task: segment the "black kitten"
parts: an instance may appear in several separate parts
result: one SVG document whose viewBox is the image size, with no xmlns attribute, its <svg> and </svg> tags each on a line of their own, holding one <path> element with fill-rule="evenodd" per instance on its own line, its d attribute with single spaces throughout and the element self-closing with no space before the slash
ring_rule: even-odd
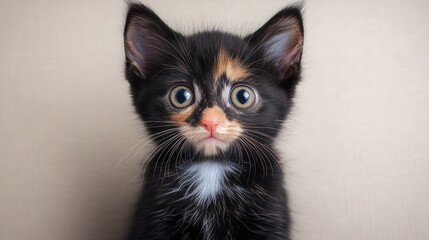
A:
<svg viewBox="0 0 429 240">
<path fill-rule="evenodd" d="M 280 11 L 256 32 L 244 38 L 223 32 L 208 31 L 186 36 L 172 30 L 150 9 L 140 4 L 132 4 L 129 9 L 125 27 L 126 77 L 130 83 L 133 103 L 157 148 L 151 155 L 144 176 L 143 192 L 138 204 L 129 239 L 208 239 L 289 239 L 290 220 L 288 211 L 286 194 L 283 184 L 284 177 L 278 157 L 272 145 L 291 106 L 296 84 L 299 80 L 303 40 L 303 25 L 299 7 L 289 7 Z"/>
</svg>

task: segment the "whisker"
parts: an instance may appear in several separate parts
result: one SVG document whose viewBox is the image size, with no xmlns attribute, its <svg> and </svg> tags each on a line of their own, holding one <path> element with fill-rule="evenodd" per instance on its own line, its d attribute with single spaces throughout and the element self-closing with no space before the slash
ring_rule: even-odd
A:
<svg viewBox="0 0 429 240">
<path fill-rule="evenodd" d="M 168 129 L 163 131 L 162 131 L 152 135 L 148 135 L 148 136 L 142 139 L 130 149 L 126 155 L 119 160 L 116 166 L 118 166 L 126 159 L 126 163 L 133 159 L 138 153 L 141 149 L 149 143 L 160 137 L 171 130 L 174 130 L 172 129 Z M 133 152 L 137 147 L 138 145 L 143 143 L 143 141 L 148 140 L 146 139 L 150 139 L 137 149 L 138 150 L 133 153 Z M 131 155 L 132 153 L 132 157 Z"/>
<path fill-rule="evenodd" d="M 181 145 L 184 140 L 184 137 L 179 135 L 179 139 L 172 145 L 174 146 L 170 146 L 170 154 L 166 153 L 168 154 L 167 161 L 165 165 L 165 167 L 163 177 L 161 181 L 161 185 L 163 182 L 165 177 L 170 176 L 169 169 L 170 163 L 172 159 L 173 155 L 176 151 Z M 177 155 L 175 161 L 176 162 L 178 162 L 180 160 L 181 156 L 179 155 Z"/>
<path fill-rule="evenodd" d="M 249 146 L 258 156 L 262 165 L 263 171 L 263 177 L 264 179 L 267 174 L 267 172 L 266 174 L 267 168 L 265 163 L 264 158 L 260 153 L 260 152 L 256 146 L 252 141 L 248 140 L 248 138 L 244 135 L 243 134 L 243 139 Z"/>
<path fill-rule="evenodd" d="M 143 161 L 143 165 L 137 170 L 137 174 L 138 172 L 139 174 L 143 167 L 144 164 L 145 166 L 143 173 L 147 171 L 146 170 L 150 162 L 150 161 L 147 160 L 149 159 L 153 160 L 150 158 L 155 155 L 153 154 L 156 154 L 167 145 L 168 145 L 172 138 L 170 138 L 170 139 L 160 144 L 146 157 L 145 161 Z M 175 128 L 174 130 L 176 130 Z"/>
<path fill-rule="evenodd" d="M 164 151 L 165 153 L 166 149 L 168 154 L 168 148 L 164 147 L 161 148 L 163 149 L 159 153 L 156 159 L 154 168 L 155 172 L 158 167 L 158 163 L 161 157 L 163 157 Z M 166 141 L 164 145 L 170 146 L 169 145 L 170 143 L 175 141 L 181 137 L 179 134 L 176 134 L 176 135 Z M 159 173 L 161 176 L 161 173 L 162 167 L 164 163 L 162 162 L 160 167 L 159 168 Z M 153 160 L 152 158 L 151 161 Z"/>
<path fill-rule="evenodd" d="M 253 143 L 258 145 L 266 150 L 266 152 L 272 157 L 270 158 L 268 157 L 267 159 L 276 163 L 279 168 L 281 168 L 281 166 L 278 160 L 280 159 L 280 158 L 273 149 L 270 148 L 264 144 L 263 144 L 258 141 L 252 141 Z M 247 136 L 245 136 L 251 139 L 252 139 L 251 137 Z"/>
</svg>

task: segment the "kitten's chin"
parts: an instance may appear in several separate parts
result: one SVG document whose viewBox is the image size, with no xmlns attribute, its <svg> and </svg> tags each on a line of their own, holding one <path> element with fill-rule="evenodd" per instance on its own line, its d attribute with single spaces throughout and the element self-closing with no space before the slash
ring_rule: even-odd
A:
<svg viewBox="0 0 429 240">
<path fill-rule="evenodd" d="M 198 148 L 202 151 L 204 155 L 209 156 L 213 156 L 218 154 L 222 151 L 225 151 L 228 147 L 230 145 L 225 142 L 214 137 L 208 137 L 204 139 L 203 139 L 197 144 L 197 148 Z"/>
</svg>

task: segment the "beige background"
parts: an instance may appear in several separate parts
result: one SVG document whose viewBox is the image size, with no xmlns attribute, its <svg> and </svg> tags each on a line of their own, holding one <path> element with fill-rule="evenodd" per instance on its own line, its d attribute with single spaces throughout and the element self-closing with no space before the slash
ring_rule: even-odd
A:
<svg viewBox="0 0 429 240">
<path fill-rule="evenodd" d="M 310 0 L 305 3 L 306 37 L 304 59 L 304 80 L 298 90 L 296 106 L 280 146 L 287 161 L 287 179 L 294 219 L 293 235 L 296 240 L 429 240 L 429 26 L 429 2 L 425 0 L 412 1 L 362 0 L 358 1 Z M 0 240 L 90 240 L 123 239 L 124 234 L 139 185 L 138 165 L 148 150 L 146 146 L 136 153 L 143 143 L 131 148 L 144 137 L 142 128 L 131 107 L 127 84 L 123 76 L 122 31 L 126 6 L 123 1 L 2 0 L 0 4 Z M 195 1 L 152 1 L 145 1 L 174 28 L 188 32 L 208 26 L 222 26 L 225 30 L 247 33 L 255 29 L 287 3 L 283 1 Z"/>
</svg>

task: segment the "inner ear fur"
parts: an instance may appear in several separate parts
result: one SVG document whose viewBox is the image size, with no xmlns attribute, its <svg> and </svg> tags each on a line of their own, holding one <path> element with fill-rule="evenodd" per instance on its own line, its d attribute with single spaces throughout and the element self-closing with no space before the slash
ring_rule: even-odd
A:
<svg viewBox="0 0 429 240">
<path fill-rule="evenodd" d="M 168 46 L 178 39 L 181 35 L 173 30 L 165 23 L 148 7 L 142 4 L 133 3 L 129 6 L 124 33 L 124 43 L 127 65 L 127 71 L 131 71 L 140 77 L 145 78 L 146 74 L 150 67 L 151 63 L 155 62 L 159 57 L 167 52 Z"/>
<path fill-rule="evenodd" d="M 279 79 L 283 79 L 299 73 L 304 40 L 303 22 L 301 14 L 301 6 L 291 6 L 280 11 L 270 19 L 260 28 L 256 32 L 244 38 L 262 49 L 264 60 L 272 63 Z"/>
</svg>

